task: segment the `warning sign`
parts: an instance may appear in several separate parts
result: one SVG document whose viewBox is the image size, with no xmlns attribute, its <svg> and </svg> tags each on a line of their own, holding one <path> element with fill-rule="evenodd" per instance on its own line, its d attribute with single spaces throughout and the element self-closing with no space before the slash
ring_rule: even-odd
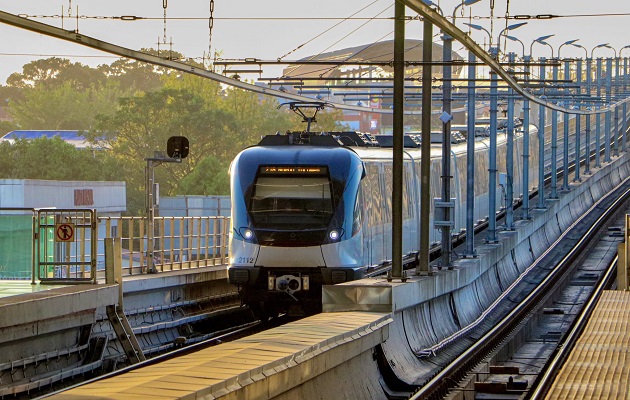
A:
<svg viewBox="0 0 630 400">
<path fill-rule="evenodd" d="M 55 242 L 67 242 L 74 241 L 74 237 L 75 225 L 71 223 L 57 223 L 55 226 Z"/>
</svg>

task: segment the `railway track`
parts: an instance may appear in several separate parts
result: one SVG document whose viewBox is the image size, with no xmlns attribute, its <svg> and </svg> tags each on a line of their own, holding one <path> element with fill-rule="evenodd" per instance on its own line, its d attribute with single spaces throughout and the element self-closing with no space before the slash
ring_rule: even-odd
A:
<svg viewBox="0 0 630 400">
<path fill-rule="evenodd" d="M 543 395 L 563 357 L 557 349 L 569 344 L 580 330 L 579 325 L 575 328 L 567 328 L 575 324 L 584 324 L 585 317 L 574 317 L 575 311 L 565 312 L 549 306 L 549 301 L 562 295 L 562 290 L 579 290 L 583 304 L 592 304 L 614 274 L 614 262 L 606 263 L 599 272 L 587 274 L 589 279 L 581 279 L 576 269 L 592 250 L 601 236 L 601 232 L 612 224 L 621 224 L 616 219 L 628 206 L 630 199 L 630 179 L 626 179 L 615 191 L 594 204 L 588 212 L 572 225 L 528 270 L 504 297 L 507 304 L 496 308 L 511 309 L 499 317 L 500 310 L 490 310 L 487 318 L 496 319 L 482 324 L 489 328 L 484 333 L 481 325 L 477 331 L 464 333 L 469 337 L 479 337 L 475 343 L 438 372 L 412 395 L 412 399 L 463 398 L 463 393 L 467 393 L 467 399 L 476 388 L 496 393 L 502 390 L 519 398 Z M 515 347 L 514 340 L 521 340 L 526 335 L 524 329 L 536 330 L 532 324 L 541 319 L 540 315 L 557 313 L 562 316 L 564 330 L 548 329 L 542 350 L 536 354 L 536 362 L 541 364 L 531 368 L 524 375 L 518 368 L 501 366 L 490 367 L 494 363 L 500 364 L 500 359 L 510 359 L 506 348 Z M 549 360 L 558 352 L 557 360 L 548 365 L 547 360 L 539 353 L 546 353 Z M 505 382 L 481 382 L 480 377 L 496 380 L 505 377 Z M 576 332 L 566 335 L 564 331 Z M 588 291 L 588 299 L 583 293 Z"/>
</svg>

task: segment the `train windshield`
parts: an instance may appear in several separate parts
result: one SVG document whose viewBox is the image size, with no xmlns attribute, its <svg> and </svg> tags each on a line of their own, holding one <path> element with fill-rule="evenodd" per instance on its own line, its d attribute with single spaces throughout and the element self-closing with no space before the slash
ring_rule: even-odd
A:
<svg viewBox="0 0 630 400">
<path fill-rule="evenodd" d="M 249 211 L 256 228 L 266 230 L 270 229 L 284 231 L 309 230 L 319 230 L 327 228 L 332 217 L 334 208 L 330 179 L 326 167 L 286 167 L 261 167 L 254 185 Z"/>
</svg>

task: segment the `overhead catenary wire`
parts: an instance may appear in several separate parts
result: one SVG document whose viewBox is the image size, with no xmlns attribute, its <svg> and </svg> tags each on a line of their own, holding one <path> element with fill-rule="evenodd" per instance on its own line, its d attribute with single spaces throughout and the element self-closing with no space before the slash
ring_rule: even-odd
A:
<svg viewBox="0 0 630 400">
<path fill-rule="evenodd" d="M 356 32 L 373 20 L 370 19 L 341 38 L 323 50 L 307 59 L 311 60 L 315 58 L 328 50 L 348 37 L 352 34 Z M 379 16 L 393 7 L 393 5 L 390 5 L 376 15 L 377 16 Z M 297 65 L 292 71 L 293 71 L 301 66 Z"/>
<path fill-rule="evenodd" d="M 590 18 L 613 17 L 625 17 L 630 16 L 630 12 L 626 13 L 601 13 L 579 14 L 537 14 L 533 15 L 527 14 L 518 14 L 506 16 L 476 15 L 472 17 L 473 20 L 492 19 L 534 19 L 543 20 L 561 18 Z M 296 16 L 292 17 L 214 17 L 214 20 L 229 21 L 323 21 L 327 20 L 332 21 L 365 20 L 393 20 L 392 16 L 382 17 L 313 17 Z M 77 15 L 76 19 L 117 20 L 126 22 L 139 21 L 143 21 L 164 20 L 164 17 L 127 15 L 112 16 L 98 15 Z M 66 17 L 60 14 L 37 14 L 19 13 L 18 16 L 23 18 L 42 19 L 61 19 Z M 206 21 L 209 17 L 192 17 L 182 16 L 180 17 L 167 17 L 166 20 L 191 20 Z"/>
<path fill-rule="evenodd" d="M 318 34 L 307 41 L 301 44 L 292 50 L 277 59 L 280 61 L 289 55 L 300 49 L 304 46 L 320 37 L 338 26 L 344 22 L 349 20 L 359 13 L 381 0 L 376 0 L 354 13 L 350 17 L 346 17 L 336 24 L 326 29 Z M 367 18 L 370 20 L 372 19 Z"/>
</svg>

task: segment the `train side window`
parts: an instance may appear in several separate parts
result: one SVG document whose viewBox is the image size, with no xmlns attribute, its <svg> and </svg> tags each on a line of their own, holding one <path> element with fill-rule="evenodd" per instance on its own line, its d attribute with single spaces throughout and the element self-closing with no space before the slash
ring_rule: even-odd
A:
<svg viewBox="0 0 630 400">
<path fill-rule="evenodd" d="M 352 236 L 356 235 L 360 231 L 362 226 L 362 222 L 363 218 L 362 217 L 364 204 L 363 199 L 363 187 L 364 186 L 360 185 L 358 190 L 353 213 L 353 219 Z"/>
<path fill-rule="evenodd" d="M 387 206 L 385 222 L 391 221 L 392 209 L 392 204 L 393 182 L 393 164 L 387 163 L 384 167 L 384 186 L 385 184 L 384 191 L 383 190 L 385 202 Z"/>
<path fill-rule="evenodd" d="M 413 186 L 412 165 L 409 163 L 404 163 L 404 174 L 403 197 L 403 218 L 407 219 L 413 217 L 413 201 L 414 203 L 413 194 Z"/>
<path fill-rule="evenodd" d="M 367 181 L 367 187 L 366 196 L 369 198 L 365 200 L 370 210 L 368 223 L 372 226 L 378 224 L 382 219 L 381 215 L 382 215 L 381 193 L 379 185 L 379 169 L 377 165 L 370 163 L 366 163 Z"/>
</svg>

